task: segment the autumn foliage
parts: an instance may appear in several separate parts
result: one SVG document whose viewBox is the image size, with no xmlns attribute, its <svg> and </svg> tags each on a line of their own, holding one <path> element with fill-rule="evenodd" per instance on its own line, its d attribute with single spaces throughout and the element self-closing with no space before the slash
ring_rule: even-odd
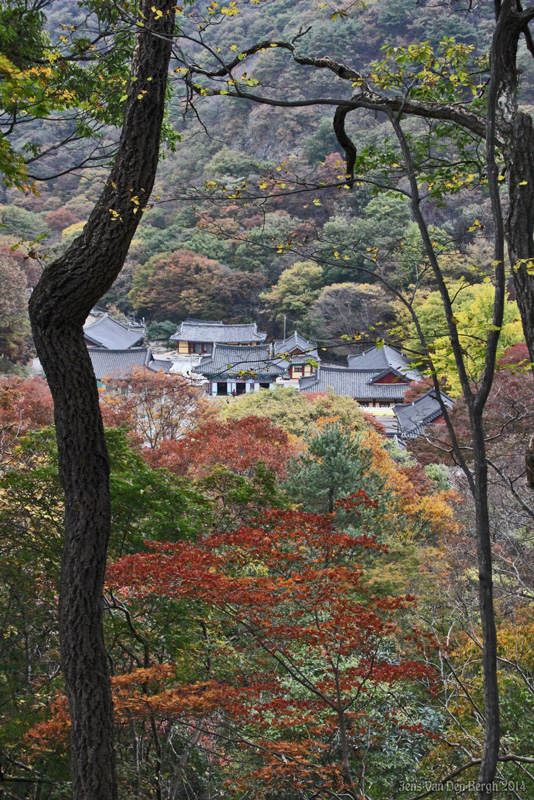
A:
<svg viewBox="0 0 534 800">
<path fill-rule="evenodd" d="M 119 759 L 124 771 L 124 798 L 187 796 L 193 782 L 196 792 L 270 800 L 274 797 L 363 797 L 371 773 L 378 797 L 386 797 L 411 767 L 414 751 L 420 760 L 439 750 L 440 718 L 435 712 L 434 640 L 417 628 L 419 612 L 412 592 L 419 561 L 414 549 L 456 532 L 451 492 L 438 490 L 423 468 L 385 449 L 383 439 L 329 394 L 303 399 L 312 416 L 299 419 L 306 433 L 300 438 L 291 419 L 287 430 L 266 415 L 216 420 L 216 411 L 185 378 L 138 370 L 123 380 L 110 380 L 101 401 L 106 426 L 127 428 L 130 435 L 110 430 L 111 451 L 114 521 L 113 557 L 128 553 L 109 567 L 105 603 Z M 7 543 L 13 526 L 9 505 L 20 510 L 20 531 L 32 552 L 38 546 L 46 555 L 35 574 L 19 563 L 3 557 L 10 584 L 31 594 L 31 581 L 39 582 L 38 630 L 30 632 L 35 647 L 55 648 L 55 607 L 61 503 L 59 483 L 46 466 L 37 442 L 50 431 L 22 444 L 31 455 L 30 469 L 12 459 L 7 463 L 3 490 Z M 39 673 L 36 654 L 31 658 L 32 698 L 11 753 L 30 767 L 63 782 L 70 721 L 61 682 Z M 1 383 L 0 416 L 5 441 L 19 446 L 19 436 L 52 423 L 51 401 L 44 381 L 9 379 Z M 324 480 L 336 483 L 332 514 L 305 499 L 319 497 Z M 271 401 L 281 420 L 291 412 L 292 395 L 274 395 Z M 294 478 L 311 466 L 300 495 Z M 384 763 L 383 753 L 389 749 L 395 754 L 395 763 Z M 330 443 L 338 470 L 330 469 Z"/>
<path fill-rule="evenodd" d="M 215 465 L 222 465 L 239 474 L 250 476 L 255 472 L 258 462 L 262 462 L 280 478 L 284 476 L 287 461 L 291 453 L 291 449 L 288 434 L 281 428 L 275 425 L 268 419 L 250 416 L 237 420 L 230 420 L 224 423 L 211 421 L 187 433 L 182 439 L 162 441 L 157 449 L 146 455 L 152 467 L 164 467 L 179 475 L 195 477 L 203 477 L 209 474 Z"/>
<path fill-rule="evenodd" d="M 27 380 L 17 377 L 1 378 L 0 379 L 0 460 L 6 459 L 18 437 L 26 433 L 53 424 L 53 408 L 52 399 L 46 382 L 42 379 L 37 377 Z"/>
<path fill-rule="evenodd" d="M 261 527 L 246 527 L 210 537 L 198 543 L 150 544 L 149 552 L 122 559 L 109 569 L 108 584 L 125 602 L 143 602 L 154 595 L 201 604 L 202 625 L 214 636 L 209 665 L 202 680 L 186 685 L 167 680 L 151 693 L 132 687 L 136 676 L 124 677 L 117 711 L 139 718 L 153 712 L 164 723 L 203 729 L 204 745 L 227 765 L 227 776 L 231 776 L 235 747 L 248 751 L 248 773 L 227 787 L 231 795 L 253 785 L 255 797 L 305 790 L 320 794 L 345 790 L 355 797 L 361 777 L 361 758 L 370 756 L 394 730 L 420 736 L 424 732 L 419 719 L 409 719 L 388 697 L 389 688 L 398 683 L 429 680 L 432 674 L 417 658 L 427 641 L 413 630 L 408 637 L 401 635 L 395 618 L 413 605 L 414 597 L 372 597 L 362 587 L 363 564 L 369 551 L 379 554 L 384 548 L 364 532 L 342 532 L 333 517 L 292 511 L 268 512 Z M 228 680 L 218 679 L 231 642 L 223 644 L 217 636 L 229 626 L 234 631 L 231 648 L 240 667 Z M 358 508 L 371 502 L 361 491 L 343 503 L 338 515 L 358 515 Z"/>
<path fill-rule="evenodd" d="M 366 559 L 380 557 L 385 548 L 356 526 L 362 510 L 376 505 L 361 490 L 341 503 L 334 516 L 290 511 L 268 512 L 261 527 L 248 526 L 208 537 L 199 542 L 151 543 L 145 553 L 122 558 L 108 569 L 108 590 L 122 606 L 138 611 L 137 620 L 155 599 L 190 608 L 197 639 L 189 644 L 198 666 L 188 679 L 180 661 L 165 660 L 163 653 L 145 665 L 117 675 L 112 679 L 117 726 L 126 730 L 155 728 L 160 736 L 173 737 L 174 746 L 186 754 L 193 747 L 204 756 L 209 771 L 216 771 L 229 798 L 247 791 L 255 798 L 302 795 L 358 797 L 365 780 L 365 766 L 378 759 L 389 740 L 423 748 L 436 737 L 431 725 L 425 724 L 419 706 L 396 703 L 396 693 L 402 687 L 433 686 L 433 672 L 420 658 L 430 647 L 426 636 L 399 623 L 414 608 L 413 596 L 373 596 L 363 586 Z M 56 699 L 50 720 L 38 723 L 28 734 L 28 744 L 35 753 L 50 751 L 66 740 L 68 721 L 65 704 Z M 345 520 L 352 520 L 353 528 L 347 533 Z"/>
<path fill-rule="evenodd" d="M 164 440 L 177 438 L 192 430 L 201 422 L 209 419 L 213 416 L 213 412 L 200 387 L 194 386 L 182 375 L 168 375 L 161 372 L 154 372 L 138 367 L 123 379 L 109 379 L 106 383 L 106 390 L 101 390 L 100 403 L 104 423 L 109 427 L 127 427 L 138 436 L 142 444 L 155 448 Z"/>
<path fill-rule="evenodd" d="M 130 297 L 136 311 L 158 319 L 167 319 L 177 322 L 189 316 L 201 315 L 205 318 L 218 319 L 231 319 L 237 315 L 249 313 L 258 293 L 266 282 L 262 275 L 231 271 L 216 261 L 198 253 L 187 250 L 178 250 L 163 257 L 158 257 L 138 271 Z"/>
<path fill-rule="evenodd" d="M 520 343 L 506 350 L 499 360 L 497 370 L 486 406 L 487 445 L 488 457 L 512 476 L 519 475 L 524 467 L 524 450 L 531 436 L 534 417 L 534 382 L 527 345 Z M 445 424 L 434 424 L 427 429 L 426 435 L 410 442 L 409 449 L 421 463 L 443 462 L 452 466 L 454 462 L 449 434 Z M 468 449 L 472 443 L 469 428 L 469 411 L 463 399 L 459 398 L 450 414 L 460 445 Z"/>
</svg>

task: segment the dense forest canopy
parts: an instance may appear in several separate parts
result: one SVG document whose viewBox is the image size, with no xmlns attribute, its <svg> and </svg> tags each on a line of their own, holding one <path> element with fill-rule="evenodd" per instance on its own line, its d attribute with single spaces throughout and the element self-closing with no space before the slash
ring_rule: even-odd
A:
<svg viewBox="0 0 534 800">
<path fill-rule="evenodd" d="M 390 278 L 397 288 L 405 289 L 416 281 L 422 292 L 435 289 L 407 199 L 399 194 L 382 195 L 373 183 L 359 182 L 350 191 L 343 184 L 345 155 L 334 134 L 331 107 L 275 108 L 223 96 L 199 98 L 193 108 L 186 103 L 178 59 L 167 114 L 167 133 L 150 208 L 144 214 L 119 279 L 101 301 L 104 306 L 154 322 L 178 322 L 189 315 L 235 321 L 256 319 L 276 335 L 284 313 L 290 330 L 295 327 L 330 344 L 348 328 L 369 335 L 369 326 L 388 323 L 386 292 L 372 315 L 367 309 L 365 284 L 382 288 L 374 273 Z M 388 67 L 384 47 L 405 49 L 410 43 L 424 41 L 439 59 L 453 61 L 448 40 L 462 46 L 463 58 L 476 64 L 488 50 L 492 18 L 491 4 L 482 4 L 468 13 L 458 4 L 372 3 L 334 19 L 329 8 L 303 2 L 290 4 L 275 2 L 208 19 L 203 41 L 226 58 L 260 40 L 288 40 L 302 32 L 298 45 L 302 54 L 326 54 L 366 74 Z M 83 228 L 107 172 L 89 164 L 57 178 L 33 183 L 38 194 L 21 194 L 5 186 L 0 199 L 2 224 L 0 245 L 5 256 L 16 258 L 29 286 L 34 285 L 40 270 L 34 259 L 22 261 L 28 250 L 43 260 L 61 253 Z M 481 283 L 493 228 L 480 148 L 471 148 L 467 176 L 444 165 L 453 143 L 435 141 L 433 171 L 448 193 L 446 205 L 437 191 L 427 199 L 425 212 L 450 276 Z M 272 96 L 298 101 L 342 92 L 323 71 L 294 64 L 283 50 L 256 54 L 242 81 Z M 357 150 L 356 171 L 374 166 L 378 178 L 397 152 L 385 117 L 366 111 L 346 123 Z M 70 144 L 46 154 L 54 110 L 45 119 L 29 123 L 17 138 L 17 148 L 32 154 L 31 174 L 38 178 L 70 170 L 74 165 Z M 64 49 L 81 34 L 82 7 L 56 0 L 45 9 L 50 40 Z M 350 319 L 324 322 L 321 310 L 328 301 L 330 285 L 353 283 Z M 106 88 L 90 101 L 101 105 L 110 123 L 116 118 L 116 66 L 104 52 L 98 67 Z M 201 64 L 212 58 L 193 41 L 204 9 L 194 6 L 180 16 L 184 37 L 178 45 Z M 77 145 L 103 158 L 117 137 L 109 123 Z M 532 62 L 524 44 L 520 48 L 521 98 L 527 108 L 532 99 Z M 312 289 L 304 291 L 291 270 L 295 262 L 310 261 L 321 267 Z M 412 136 L 423 140 L 431 125 L 423 120 L 411 122 Z M 61 128 L 84 125 L 79 121 L 58 123 Z"/>
<path fill-rule="evenodd" d="M 0 10 L 0 608 L 5 627 L 0 644 L 0 797 L 21 800 L 139 800 L 254 800 L 371 800 L 501 796 L 524 800 L 533 796 L 532 521 L 532 362 L 534 350 L 533 142 L 534 43 L 528 26 L 534 14 L 515 0 L 492 3 L 390 0 L 338 4 L 280 0 L 173 4 L 171 0 L 8 0 Z M 150 342 L 165 341 L 185 318 L 257 323 L 270 340 L 296 330 L 318 343 L 321 359 L 339 364 L 373 342 L 403 347 L 418 378 L 405 395 L 405 404 L 438 397 L 432 424 L 398 445 L 350 396 L 280 387 L 221 398 L 207 397 L 192 377 L 140 369 L 97 385 L 81 327 L 96 303 L 114 318 L 145 321 Z M 37 352 L 48 380 L 29 376 L 29 364 Z"/>
</svg>

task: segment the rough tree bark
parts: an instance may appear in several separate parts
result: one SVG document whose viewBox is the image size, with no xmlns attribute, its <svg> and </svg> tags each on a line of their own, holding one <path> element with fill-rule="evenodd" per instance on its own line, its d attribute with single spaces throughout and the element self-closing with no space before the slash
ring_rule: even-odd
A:
<svg viewBox="0 0 534 800">
<path fill-rule="evenodd" d="M 530 51 L 534 57 L 534 46 L 528 25 L 534 14 L 534 8 L 523 10 L 519 0 L 506 0 L 501 4 L 496 2 L 496 17 L 497 21 L 492 44 L 492 72 L 497 85 L 497 97 L 496 110 L 502 141 L 502 151 L 506 166 L 508 182 L 508 199 L 507 236 L 509 260 L 512 268 L 515 292 L 531 361 L 534 362 L 534 128 L 531 116 L 518 108 L 517 96 L 518 92 L 517 58 L 520 35 L 524 34 Z M 534 490 L 534 449 L 532 436 L 525 453 L 527 484 Z"/>
<path fill-rule="evenodd" d="M 36 348 L 53 395 L 60 475 L 65 495 L 65 535 L 61 569 L 59 615 L 61 654 L 72 724 L 71 733 L 73 794 L 76 800 L 114 800 L 118 797 L 114 762 L 112 706 L 103 630 L 102 592 L 110 527 L 109 464 L 94 374 L 83 337 L 83 324 L 90 310 L 111 285 L 123 265 L 131 241 L 151 192 L 157 166 L 175 14 L 173 0 L 140 0 L 142 26 L 138 28 L 132 62 L 121 137 L 115 165 L 81 236 L 72 244 L 64 255 L 46 268 L 30 299 L 30 315 Z"/>
<path fill-rule="evenodd" d="M 530 358 L 534 361 L 534 265 L 527 263 L 534 258 L 534 131 L 532 117 L 518 108 L 517 60 L 519 39 L 524 34 L 530 51 L 534 56 L 534 48 L 528 26 L 530 20 L 534 18 L 534 8 L 523 10 L 519 0 L 505 0 L 501 3 L 496 2 L 496 25 L 493 37 L 491 55 L 491 66 L 492 78 L 496 85 L 495 108 L 501 148 L 506 167 L 508 187 L 508 203 L 507 232 L 509 258 L 513 273 L 515 290 Z"/>
</svg>

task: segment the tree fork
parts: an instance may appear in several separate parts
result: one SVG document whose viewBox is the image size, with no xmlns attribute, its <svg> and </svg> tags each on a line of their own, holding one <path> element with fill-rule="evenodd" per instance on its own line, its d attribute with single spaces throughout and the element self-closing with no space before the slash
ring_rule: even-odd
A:
<svg viewBox="0 0 534 800">
<path fill-rule="evenodd" d="M 109 487 L 109 463 L 94 374 L 83 336 L 83 324 L 90 310 L 115 280 L 123 265 L 130 244 L 152 190 L 157 166 L 175 14 L 173 0 L 141 0 L 139 25 L 132 59 L 120 141 L 115 165 L 83 231 L 62 257 L 47 266 L 30 299 L 29 310 L 35 344 L 53 396 L 60 476 L 65 493 L 65 533 L 60 582 L 59 621 L 62 661 L 71 718 L 72 780 L 75 800 L 116 800 L 118 795 L 114 761 L 112 704 L 103 631 L 103 611 L 102 594 L 111 521 Z"/>
</svg>

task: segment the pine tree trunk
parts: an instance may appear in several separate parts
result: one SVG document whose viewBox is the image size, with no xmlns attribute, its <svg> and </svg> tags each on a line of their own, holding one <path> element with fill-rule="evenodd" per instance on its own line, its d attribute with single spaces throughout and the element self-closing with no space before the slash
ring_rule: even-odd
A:
<svg viewBox="0 0 534 800">
<path fill-rule="evenodd" d="M 131 78 L 125 108 L 123 125 L 116 162 L 106 185 L 82 233 L 64 255 L 46 268 L 30 299 L 30 315 L 35 344 L 53 396 L 60 475 L 65 495 L 65 534 L 60 583 L 59 620 L 62 662 L 72 724 L 71 733 L 73 795 L 78 800 L 116 800 L 118 795 L 114 761 L 112 704 L 103 629 L 102 593 L 110 529 L 109 464 L 94 374 L 83 336 L 83 324 L 91 308 L 109 288 L 122 268 L 129 246 L 153 186 L 157 166 L 174 20 L 173 0 L 142 0 L 140 7 L 145 26 L 138 29 L 131 67 Z"/>
</svg>

